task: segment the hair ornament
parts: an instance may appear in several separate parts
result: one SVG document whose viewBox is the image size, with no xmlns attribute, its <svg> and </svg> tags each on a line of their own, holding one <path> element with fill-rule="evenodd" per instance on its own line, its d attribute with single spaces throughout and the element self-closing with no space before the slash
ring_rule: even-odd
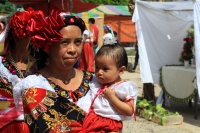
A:
<svg viewBox="0 0 200 133">
<path fill-rule="evenodd" d="M 110 26 L 104 25 L 103 28 L 108 30 L 111 31 L 112 30 Z"/>
<path fill-rule="evenodd" d="M 60 16 L 61 11 L 57 11 L 53 10 L 52 11 L 48 18 L 47 16 L 46 18 L 43 17 L 34 22 L 30 27 L 32 29 L 29 29 L 31 35 L 32 43 L 35 47 L 40 48 L 47 52 L 49 51 L 49 47 L 53 44 L 51 43 L 57 42 L 62 38 L 62 34 L 61 34 L 57 31 L 58 29 L 59 28 L 65 25 L 66 24 L 62 21 L 65 19 Z M 42 16 L 37 16 L 40 17 Z"/>
<path fill-rule="evenodd" d="M 72 17 L 69 22 L 70 23 L 74 23 L 74 19 Z"/>
<path fill-rule="evenodd" d="M 75 16 L 72 16 L 66 13 L 64 13 L 59 10 L 52 10 L 50 15 L 48 17 L 44 18 L 37 19 L 34 24 L 31 25 L 31 28 L 34 30 L 30 30 L 31 36 L 31 40 L 33 45 L 38 48 L 41 48 L 43 51 L 48 52 L 51 45 L 56 42 L 60 41 L 60 39 L 64 36 L 58 31 L 63 27 L 67 27 L 65 26 L 73 25 L 77 26 L 81 29 L 82 33 L 85 29 L 85 26 L 81 24 L 83 20 L 79 18 L 77 20 Z"/>
<path fill-rule="evenodd" d="M 103 45 L 116 45 L 117 44 L 117 40 L 114 36 L 112 39 L 110 37 L 106 37 L 104 40 Z"/>
<path fill-rule="evenodd" d="M 34 11 L 30 6 L 27 10 L 26 12 L 26 10 L 22 11 L 23 12 L 18 11 L 10 17 L 9 22 L 8 21 L 9 25 L 15 30 L 13 32 L 16 37 L 22 38 L 29 35 L 29 30 L 28 32 L 29 27 L 34 20 L 34 18 L 38 15 L 42 15 L 40 16 L 44 17 L 44 13 L 43 12 L 39 10 L 40 11 Z"/>
</svg>

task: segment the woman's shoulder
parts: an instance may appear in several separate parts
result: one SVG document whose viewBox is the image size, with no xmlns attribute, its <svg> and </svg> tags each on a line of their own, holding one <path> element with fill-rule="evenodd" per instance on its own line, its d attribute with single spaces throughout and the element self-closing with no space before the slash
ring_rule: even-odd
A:
<svg viewBox="0 0 200 133">
<path fill-rule="evenodd" d="M 94 74 L 85 70 L 82 71 L 81 69 L 82 73 L 83 71 L 83 80 L 88 80 L 89 82 L 92 81 L 94 75 L 92 75 Z"/>
<path fill-rule="evenodd" d="M 90 31 L 89 33 L 89 30 L 86 30 L 82 33 L 88 35 L 89 35 Z"/>
<path fill-rule="evenodd" d="M 108 33 L 104 35 L 103 38 L 104 39 L 108 37 L 108 38 L 112 39 L 113 38 L 111 33 Z"/>
<path fill-rule="evenodd" d="M 33 74 L 35 75 L 30 75 L 20 81 L 20 82 L 15 86 L 23 89 L 34 88 L 38 87 L 41 88 L 45 88 L 43 89 L 54 91 L 54 90 L 50 85 L 48 82 L 48 80 L 46 78 L 39 74 L 39 75 L 37 74 Z"/>
<path fill-rule="evenodd" d="M 21 79 L 17 76 L 10 73 L 8 69 L 4 66 L 3 61 L 7 59 L 3 56 L 0 56 L 0 76 L 1 78 L 5 78 L 9 81 L 7 82 L 11 82 L 13 86 L 19 82 L 20 80 Z"/>
</svg>

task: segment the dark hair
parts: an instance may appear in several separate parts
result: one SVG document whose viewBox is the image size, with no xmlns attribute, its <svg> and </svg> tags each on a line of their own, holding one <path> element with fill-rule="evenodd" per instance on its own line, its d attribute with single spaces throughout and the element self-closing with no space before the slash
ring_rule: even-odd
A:
<svg viewBox="0 0 200 133">
<path fill-rule="evenodd" d="M 1 21 L 1 22 L 5 27 L 6 25 L 5 21 Z"/>
<path fill-rule="evenodd" d="M 77 26 L 81 29 L 82 35 L 86 28 L 85 22 L 80 18 L 76 16 L 73 16 L 65 15 L 61 17 L 65 18 L 64 21 L 65 25 L 59 28 L 59 30 L 63 28 L 64 27 L 71 25 L 73 25 Z"/>
<path fill-rule="evenodd" d="M 65 19 L 63 20 L 62 25 L 58 26 L 59 27 L 55 28 L 52 26 L 50 27 L 53 27 L 52 34 L 48 35 L 50 36 L 48 37 L 53 39 L 47 39 L 47 41 L 50 40 L 55 39 L 55 37 L 58 37 L 56 40 L 60 39 L 61 37 L 56 36 L 54 33 L 56 33 L 56 32 L 61 30 L 62 28 L 67 26 L 72 25 L 78 26 L 81 29 L 82 35 L 85 29 L 86 29 L 85 22 L 80 18 L 76 16 L 64 15 L 60 16 Z M 48 45 L 44 43 L 45 44 L 43 48 L 42 46 L 41 48 L 37 46 L 36 47 L 40 48 L 40 58 L 41 59 L 37 60 L 36 64 L 37 63 L 38 70 L 44 67 L 45 66 L 45 62 L 48 56 L 47 51 L 44 51 L 45 46 L 46 47 L 50 47 L 52 44 L 53 43 L 48 43 L 51 45 Z M 40 34 L 41 36 L 45 38 L 46 37 L 42 35 L 44 34 Z M 56 20 L 58 22 L 59 22 L 58 16 Z M 51 16 L 55 16 L 57 15 L 53 15 Z M 48 18 L 51 19 L 51 17 Z M 35 43 L 32 44 L 35 45 Z M 43 31 L 46 32 L 48 31 Z M 63 23 L 64 21 L 64 25 Z M 58 25 L 60 24 L 56 24 Z M 34 56 L 33 54 L 32 56 Z"/>
<path fill-rule="evenodd" d="M 92 22 L 90 23 L 95 24 L 95 19 L 93 18 L 89 18 L 89 22 Z"/>
<path fill-rule="evenodd" d="M 117 36 L 117 32 L 115 31 L 113 31 L 114 35 Z"/>
<path fill-rule="evenodd" d="M 105 55 L 110 57 L 114 59 L 116 64 L 117 68 L 119 68 L 123 66 L 127 67 L 128 63 L 128 59 L 127 54 L 124 48 L 125 47 L 123 47 L 118 44 L 114 44 L 116 45 L 104 45 L 100 48 L 95 57 L 95 59 L 96 59 Z"/>
</svg>

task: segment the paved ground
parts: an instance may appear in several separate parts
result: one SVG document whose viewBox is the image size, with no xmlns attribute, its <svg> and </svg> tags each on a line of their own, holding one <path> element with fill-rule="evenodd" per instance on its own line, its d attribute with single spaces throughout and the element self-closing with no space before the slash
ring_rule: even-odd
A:
<svg viewBox="0 0 200 133">
<path fill-rule="evenodd" d="M 141 118 L 137 117 L 137 121 L 135 123 L 133 120 L 124 122 L 124 127 L 122 131 L 122 133 L 200 133 L 200 112 L 198 116 L 199 118 L 198 120 L 194 119 L 194 106 L 189 108 L 188 103 L 178 103 L 171 101 L 170 100 L 171 107 L 165 107 L 169 110 L 173 112 L 177 112 L 184 117 L 184 122 L 180 125 L 176 125 L 162 126 L 146 120 Z M 126 71 L 122 76 L 122 78 L 127 80 L 131 80 L 137 83 L 139 91 L 139 95 L 142 96 L 142 93 L 143 85 L 141 82 L 140 74 L 138 68 L 137 69 L 135 73 L 130 73 Z M 158 85 L 155 85 L 155 95 L 158 96 L 161 89 Z"/>
</svg>

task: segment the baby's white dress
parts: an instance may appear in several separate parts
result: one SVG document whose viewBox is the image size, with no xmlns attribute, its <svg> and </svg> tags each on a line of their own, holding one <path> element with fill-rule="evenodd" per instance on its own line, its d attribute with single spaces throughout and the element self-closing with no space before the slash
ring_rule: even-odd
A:
<svg viewBox="0 0 200 133">
<path fill-rule="evenodd" d="M 125 116 L 119 113 L 115 109 L 108 101 L 108 100 L 100 95 L 95 99 L 93 106 L 92 107 L 95 113 L 103 117 L 109 118 L 120 121 L 129 120 L 133 118 L 133 114 L 132 116 Z M 135 109 L 138 93 L 138 89 L 137 84 L 131 81 L 126 81 L 116 85 L 112 85 L 111 88 L 115 89 L 115 90 L 117 97 L 123 101 L 124 100 L 134 99 L 134 107 Z M 77 105 L 88 113 L 92 102 L 98 90 L 104 86 L 100 85 L 96 77 L 94 76 L 93 75 L 93 80 L 89 83 L 90 88 L 89 92 L 86 95 L 86 96 L 78 100 Z"/>
</svg>

